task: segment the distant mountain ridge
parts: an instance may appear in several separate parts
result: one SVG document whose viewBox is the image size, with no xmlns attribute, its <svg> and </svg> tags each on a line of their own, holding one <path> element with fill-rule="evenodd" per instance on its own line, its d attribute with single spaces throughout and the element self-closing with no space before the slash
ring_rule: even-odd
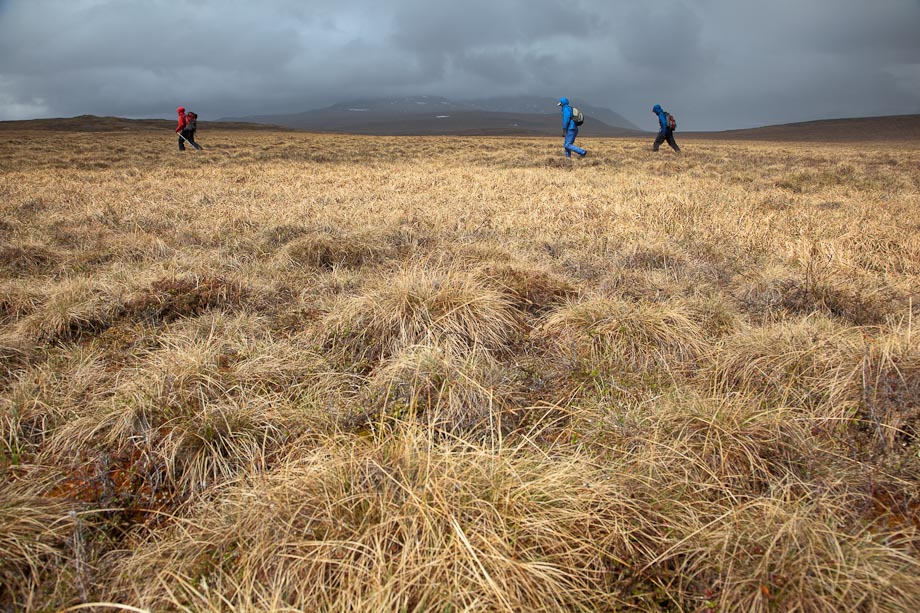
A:
<svg viewBox="0 0 920 613">
<path fill-rule="evenodd" d="M 463 102 L 454 101 L 444 97 L 424 95 L 426 96 L 396 97 L 372 97 L 352 99 L 338 102 L 330 106 L 298 113 L 294 115 L 335 110 L 357 112 L 372 112 L 402 114 L 409 114 L 417 112 L 457 112 L 478 110 L 476 106 Z"/>
<path fill-rule="evenodd" d="M 327 107 L 289 114 L 247 116 L 226 118 L 220 121 L 263 123 L 280 125 L 296 129 L 320 132 L 339 132 L 388 135 L 464 135 L 555 135 L 561 131 L 560 117 L 556 99 L 527 96 L 458 101 L 438 96 L 414 96 L 410 97 L 355 99 L 337 103 Z M 584 112 L 588 120 L 583 128 L 585 135 L 602 136 L 623 136 L 642 133 L 636 126 L 614 111 L 575 101 L 577 106 Z"/>
<path fill-rule="evenodd" d="M 498 97 L 468 101 L 481 110 L 523 113 L 559 115 L 559 110 L 557 106 L 558 99 L 527 96 L 518 96 L 514 97 Z M 610 109 L 581 102 L 577 99 L 572 99 L 572 105 L 580 109 L 586 116 L 614 127 L 637 131 L 643 130 L 618 113 Z"/>
</svg>

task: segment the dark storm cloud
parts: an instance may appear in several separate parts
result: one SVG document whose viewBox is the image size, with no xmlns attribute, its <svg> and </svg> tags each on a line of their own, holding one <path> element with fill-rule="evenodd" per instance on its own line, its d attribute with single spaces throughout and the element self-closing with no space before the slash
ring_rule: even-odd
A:
<svg viewBox="0 0 920 613">
<path fill-rule="evenodd" d="M 528 94 L 570 97 L 614 109 L 641 125 L 654 128 L 650 107 L 657 101 L 680 117 L 683 129 L 717 129 L 831 117 L 920 112 L 920 0 L 776 0 L 756 3 L 725 0 L 474 0 L 439 2 L 428 0 L 340 0 L 336 3 L 289 0 L 0 0 L 0 119 L 76 115 L 169 116 L 179 103 L 195 108 L 207 117 L 298 111 L 356 97 L 425 94 L 465 98 Z"/>
<path fill-rule="evenodd" d="M 704 42 L 702 38 L 702 17 L 683 3 L 656 3 L 630 4 L 611 25 L 616 48 L 627 62 L 637 67 L 648 70 L 652 75 L 672 77 L 696 66 L 706 55 Z"/>
</svg>

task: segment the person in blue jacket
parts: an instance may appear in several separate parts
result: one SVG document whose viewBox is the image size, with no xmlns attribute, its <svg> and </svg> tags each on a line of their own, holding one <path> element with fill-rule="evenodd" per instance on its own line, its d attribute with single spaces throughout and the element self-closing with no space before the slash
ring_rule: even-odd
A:
<svg viewBox="0 0 920 613">
<path fill-rule="evenodd" d="M 668 115 L 658 103 L 651 109 L 658 117 L 660 126 L 660 130 L 653 144 L 652 150 L 657 152 L 661 144 L 666 141 L 678 154 L 681 151 L 674 138 L 673 131 L 668 124 Z"/>
<path fill-rule="evenodd" d="M 565 157 L 570 158 L 573 151 L 583 158 L 587 154 L 586 150 L 573 145 L 578 133 L 578 127 L 572 119 L 572 108 L 567 97 L 562 97 L 557 105 L 561 107 L 562 115 L 562 126 L 564 138 L 564 143 Z"/>
</svg>

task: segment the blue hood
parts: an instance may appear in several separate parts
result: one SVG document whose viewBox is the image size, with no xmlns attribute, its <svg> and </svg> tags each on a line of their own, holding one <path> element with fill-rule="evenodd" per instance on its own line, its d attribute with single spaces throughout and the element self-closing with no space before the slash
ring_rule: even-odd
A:
<svg viewBox="0 0 920 613">
<path fill-rule="evenodd" d="M 569 99 L 565 97 L 561 97 L 557 106 L 565 106 L 569 105 Z"/>
<path fill-rule="evenodd" d="M 657 116 L 659 121 L 660 131 L 663 134 L 667 132 L 668 128 L 667 114 L 658 103 L 653 107 L 653 111 Z"/>
</svg>

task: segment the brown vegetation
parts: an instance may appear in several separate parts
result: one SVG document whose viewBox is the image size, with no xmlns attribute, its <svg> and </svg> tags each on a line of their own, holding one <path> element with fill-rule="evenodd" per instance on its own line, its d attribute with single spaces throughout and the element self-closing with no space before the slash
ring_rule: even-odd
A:
<svg viewBox="0 0 920 613">
<path fill-rule="evenodd" d="M 563 161 L 558 140 L 511 138 L 383 138 L 270 132 L 201 132 L 206 151 L 178 154 L 171 133 L 10 132 L 0 156 L 0 610 L 53 610 L 100 602 L 142 610 L 515 611 L 602 610 L 920 610 L 920 332 L 920 150 L 693 141 L 682 157 L 648 152 L 648 141 L 585 139 L 591 158 Z"/>
</svg>

